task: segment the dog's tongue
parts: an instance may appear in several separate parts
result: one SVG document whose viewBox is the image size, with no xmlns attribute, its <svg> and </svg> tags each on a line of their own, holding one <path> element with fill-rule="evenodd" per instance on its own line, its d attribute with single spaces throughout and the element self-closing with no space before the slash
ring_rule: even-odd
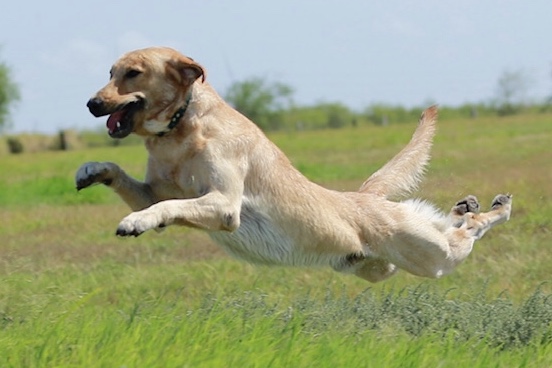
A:
<svg viewBox="0 0 552 368">
<path fill-rule="evenodd" d="M 124 115 L 124 111 L 120 110 L 120 111 L 115 112 L 109 116 L 106 125 L 110 133 L 111 133 L 117 130 L 117 123 L 121 121 L 122 120 Z"/>
</svg>

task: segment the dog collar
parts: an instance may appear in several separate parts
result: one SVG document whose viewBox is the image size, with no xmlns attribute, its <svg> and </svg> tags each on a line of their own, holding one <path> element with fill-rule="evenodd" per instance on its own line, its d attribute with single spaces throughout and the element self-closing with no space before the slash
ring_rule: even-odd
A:
<svg viewBox="0 0 552 368">
<path fill-rule="evenodd" d="M 186 111 L 189 105 L 192 95 L 193 94 L 189 93 L 184 105 L 175 112 L 171 118 L 171 119 L 167 127 L 167 130 L 162 132 L 157 133 L 157 136 L 161 137 L 177 126 L 180 120 Z"/>
</svg>

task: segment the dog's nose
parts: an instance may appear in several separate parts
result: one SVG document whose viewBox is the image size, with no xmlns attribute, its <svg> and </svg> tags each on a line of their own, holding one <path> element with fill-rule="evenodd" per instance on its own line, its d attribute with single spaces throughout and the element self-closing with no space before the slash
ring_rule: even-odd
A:
<svg viewBox="0 0 552 368">
<path fill-rule="evenodd" d="M 105 107 L 102 99 L 95 97 L 93 97 L 88 101 L 87 106 L 89 109 L 90 113 L 92 113 L 95 117 L 99 117 L 100 116 L 105 115 Z"/>
</svg>

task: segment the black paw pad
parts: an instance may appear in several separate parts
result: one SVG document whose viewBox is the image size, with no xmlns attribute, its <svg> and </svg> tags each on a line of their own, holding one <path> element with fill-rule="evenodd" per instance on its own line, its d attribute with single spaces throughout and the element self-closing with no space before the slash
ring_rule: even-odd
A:
<svg viewBox="0 0 552 368">
<path fill-rule="evenodd" d="M 502 195 L 498 195 L 494 198 L 492 203 L 491 206 L 492 209 L 497 209 L 504 205 L 508 204 L 509 203 L 511 199 L 511 195 L 504 195 L 500 194 Z"/>
<path fill-rule="evenodd" d="M 469 212 L 474 213 L 479 213 L 480 207 L 479 203 L 476 197 L 472 195 L 470 195 L 455 204 L 454 210 L 460 215 L 464 215 L 464 214 Z"/>
</svg>

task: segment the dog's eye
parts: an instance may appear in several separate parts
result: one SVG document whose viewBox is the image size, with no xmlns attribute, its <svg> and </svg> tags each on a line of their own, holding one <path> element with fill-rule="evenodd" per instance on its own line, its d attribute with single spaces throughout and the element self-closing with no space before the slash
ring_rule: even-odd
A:
<svg viewBox="0 0 552 368">
<path fill-rule="evenodd" d="M 130 79 L 135 77 L 142 73 L 141 71 L 133 69 L 130 70 L 125 73 L 125 78 Z"/>
</svg>

